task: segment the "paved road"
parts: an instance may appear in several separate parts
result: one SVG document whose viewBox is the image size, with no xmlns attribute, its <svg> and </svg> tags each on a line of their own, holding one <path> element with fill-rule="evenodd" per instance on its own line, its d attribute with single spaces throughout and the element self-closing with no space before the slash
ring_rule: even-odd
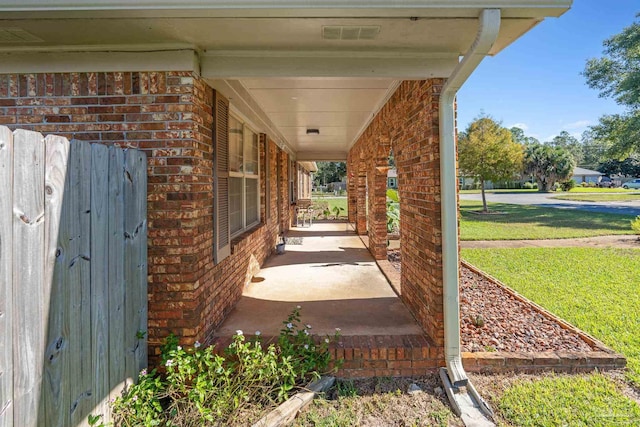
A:
<svg viewBox="0 0 640 427">
<path fill-rule="evenodd" d="M 640 215 L 640 201 L 610 202 L 587 202 L 560 200 L 552 198 L 557 194 L 549 193 L 487 193 L 487 202 L 507 203 L 525 205 L 545 206 L 549 207 L 571 209 L 576 209 L 594 212 L 615 213 L 629 215 Z M 464 193 L 459 195 L 461 200 L 470 200 L 481 201 L 481 193 Z"/>
</svg>

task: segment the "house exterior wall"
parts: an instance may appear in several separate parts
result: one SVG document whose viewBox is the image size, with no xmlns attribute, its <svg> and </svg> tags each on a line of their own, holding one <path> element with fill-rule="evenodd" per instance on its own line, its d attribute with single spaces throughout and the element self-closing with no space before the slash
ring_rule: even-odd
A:
<svg viewBox="0 0 640 427">
<path fill-rule="evenodd" d="M 298 194 L 298 199 L 311 199 L 312 185 L 311 172 L 302 167 L 298 167 L 298 178 L 297 182 L 299 183 Z"/>
<path fill-rule="evenodd" d="M 158 356 L 161 339 L 171 332 L 181 337 L 186 344 L 211 341 L 214 330 L 240 298 L 243 288 L 274 248 L 278 234 L 288 229 L 290 222 L 288 174 L 289 156 L 265 136 L 261 135 L 260 151 L 261 173 L 261 224 L 232 241 L 232 254 L 216 266 L 213 260 L 213 179 L 212 112 L 213 90 L 200 78 L 190 71 L 143 72 L 8 74 L 0 75 L 0 125 L 62 135 L 68 138 L 142 149 L 148 154 L 148 224 L 149 332 L 150 357 Z M 267 169 L 271 173 L 268 181 L 265 175 Z"/>
<path fill-rule="evenodd" d="M 355 222 L 358 234 L 369 234 L 369 249 L 377 259 L 386 259 L 386 196 L 388 160 L 389 152 L 393 149 L 397 168 L 401 218 L 400 227 L 402 264 L 401 279 L 401 298 L 436 346 L 444 346 L 442 263 L 442 253 L 439 150 L 439 120 L 438 109 L 439 95 L 444 83 L 444 79 L 432 79 L 421 81 L 404 81 L 376 116 L 350 151 L 348 157 L 349 190 L 353 192 L 348 199 L 350 220 Z"/>
</svg>

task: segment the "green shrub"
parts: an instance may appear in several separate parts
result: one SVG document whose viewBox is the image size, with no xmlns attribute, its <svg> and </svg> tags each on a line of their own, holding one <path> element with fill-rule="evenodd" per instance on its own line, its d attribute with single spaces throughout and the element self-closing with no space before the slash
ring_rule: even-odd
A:
<svg viewBox="0 0 640 427">
<path fill-rule="evenodd" d="M 639 235 L 639 239 L 640 237 L 640 215 L 638 215 L 635 219 L 631 221 L 631 227 L 634 232 Z"/>
<path fill-rule="evenodd" d="M 569 191 L 575 187 L 576 186 L 576 182 L 572 179 L 561 183 L 560 182 L 560 187 L 562 190 L 563 191 Z"/>
<path fill-rule="evenodd" d="M 258 330 L 253 338 L 247 339 L 242 331 L 238 331 L 222 355 L 217 354 L 213 346 L 203 349 L 197 341 L 193 348 L 186 349 L 180 346 L 175 336 L 168 337 L 162 349 L 162 364 L 166 373 L 142 370 L 137 383 L 127 388 L 111 405 L 115 426 L 171 426 L 194 425 L 226 425 L 245 420 L 247 411 L 256 411 L 276 405 L 287 399 L 291 393 L 328 370 L 330 360 L 329 343 L 339 336 L 327 337 L 317 343 L 310 332 L 312 325 L 300 325 L 300 310 L 298 306 L 285 320 L 277 342 L 264 347 Z"/>
<path fill-rule="evenodd" d="M 398 232 L 400 225 L 400 209 L 399 200 L 400 202 L 398 191 L 393 189 L 387 189 L 387 212 L 387 232 L 389 233 Z"/>
<path fill-rule="evenodd" d="M 327 218 L 330 213 L 329 206 L 329 202 L 327 201 L 319 201 L 314 199 L 312 203 L 313 212 L 312 214 L 314 218 L 319 219 L 323 216 L 324 216 L 326 220 Z"/>
<path fill-rule="evenodd" d="M 534 189 L 535 187 L 534 183 L 528 181 L 524 183 L 522 187 L 525 189 Z"/>
</svg>

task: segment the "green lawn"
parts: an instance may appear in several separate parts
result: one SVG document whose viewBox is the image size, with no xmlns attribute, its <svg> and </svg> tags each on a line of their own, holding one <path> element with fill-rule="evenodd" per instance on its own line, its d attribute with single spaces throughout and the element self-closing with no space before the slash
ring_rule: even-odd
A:
<svg viewBox="0 0 640 427">
<path fill-rule="evenodd" d="M 640 294 L 637 289 L 640 282 L 640 250 L 584 248 L 524 248 L 520 249 L 461 249 L 463 258 L 545 308 L 599 339 L 615 350 L 625 355 L 628 361 L 628 377 L 636 386 L 640 386 Z"/>
<path fill-rule="evenodd" d="M 332 218 L 335 213 L 332 209 L 337 206 L 345 210 L 340 212 L 340 218 L 348 218 L 348 208 L 347 197 L 318 197 L 314 194 L 312 197 L 312 204 L 321 205 L 327 202 L 330 210 Z"/>
<path fill-rule="evenodd" d="M 612 193 L 628 191 L 621 188 L 607 188 L 589 187 L 585 187 L 577 186 L 570 190 L 570 193 Z M 490 190 L 486 190 L 485 193 L 535 193 L 539 191 L 536 189 L 494 189 Z M 480 194 L 481 192 L 478 188 L 477 190 L 460 190 L 459 192 L 462 194 Z"/>
<path fill-rule="evenodd" d="M 577 201 L 598 202 L 621 201 L 635 201 L 640 200 L 640 192 L 635 192 L 631 193 L 623 194 L 618 193 L 600 194 L 593 193 L 581 194 L 574 194 L 566 193 L 552 197 L 555 199 Z"/>
<path fill-rule="evenodd" d="M 519 193 L 517 194 L 524 193 L 535 193 L 539 190 L 535 189 L 493 189 L 491 190 L 485 190 L 485 193 Z M 472 190 L 460 190 L 459 192 L 462 194 L 480 194 L 482 190 L 476 189 Z"/>
<path fill-rule="evenodd" d="M 570 193 L 618 193 L 628 191 L 619 187 L 615 188 L 607 188 L 589 187 L 585 187 L 577 186 L 570 190 Z"/>
<path fill-rule="evenodd" d="M 587 213 L 583 211 L 524 205 L 489 203 L 489 209 L 503 214 L 485 215 L 471 213 L 482 208 L 481 202 L 461 200 L 460 205 L 461 214 L 460 225 L 461 240 L 522 240 L 558 238 L 571 238 L 621 234 L 634 234 L 630 226 L 631 216 L 591 212 Z"/>
<path fill-rule="evenodd" d="M 640 406 L 630 399 L 622 395 L 614 383 L 600 373 L 580 376 L 554 376 L 535 381 L 521 381 L 508 388 L 499 399 L 498 408 L 500 415 L 516 426 L 524 427 L 589 426 L 639 425 L 640 419 Z"/>
</svg>

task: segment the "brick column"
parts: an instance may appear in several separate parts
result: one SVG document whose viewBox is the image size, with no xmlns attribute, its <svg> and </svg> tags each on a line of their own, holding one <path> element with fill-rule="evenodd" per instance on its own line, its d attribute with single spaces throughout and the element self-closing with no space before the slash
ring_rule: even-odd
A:
<svg viewBox="0 0 640 427">
<path fill-rule="evenodd" d="M 354 159 L 356 156 L 350 152 L 347 159 L 347 192 L 348 214 L 348 221 L 355 225 L 357 216 L 357 164 Z"/>
<path fill-rule="evenodd" d="M 356 205 L 356 234 L 363 235 L 367 234 L 367 175 L 366 164 L 361 159 L 357 165 L 357 187 L 356 192 L 357 196 Z"/>
<path fill-rule="evenodd" d="M 442 275 L 442 255 L 440 205 L 438 104 L 440 92 L 444 79 L 431 79 L 423 81 L 405 81 L 378 114 L 353 147 L 352 152 L 364 153 L 372 166 L 368 173 L 374 173 L 375 165 L 381 165 L 382 152 L 388 152 L 388 143 L 393 144 L 398 174 L 401 216 L 401 243 L 402 265 L 401 279 L 402 299 L 430 338 L 439 346 L 444 345 Z M 369 211 L 370 241 L 378 258 L 381 254 L 380 236 L 384 233 L 373 224 L 382 224 L 382 213 L 378 217 L 373 210 L 378 206 L 384 206 L 381 195 L 375 196 L 376 187 L 381 194 L 382 180 L 386 183 L 386 174 L 371 176 L 369 192 L 373 193 Z M 364 171 L 359 169 L 359 189 L 364 186 Z M 358 205 L 358 225 L 360 225 L 360 205 Z M 385 140 L 381 135 L 389 135 L 389 141 Z"/>
<path fill-rule="evenodd" d="M 386 173 L 387 169 L 386 164 L 379 165 L 378 159 L 374 159 L 368 173 L 369 202 L 369 227 L 368 231 L 369 243 L 369 250 L 376 259 L 387 259 L 387 239 L 386 196 Z"/>
</svg>

